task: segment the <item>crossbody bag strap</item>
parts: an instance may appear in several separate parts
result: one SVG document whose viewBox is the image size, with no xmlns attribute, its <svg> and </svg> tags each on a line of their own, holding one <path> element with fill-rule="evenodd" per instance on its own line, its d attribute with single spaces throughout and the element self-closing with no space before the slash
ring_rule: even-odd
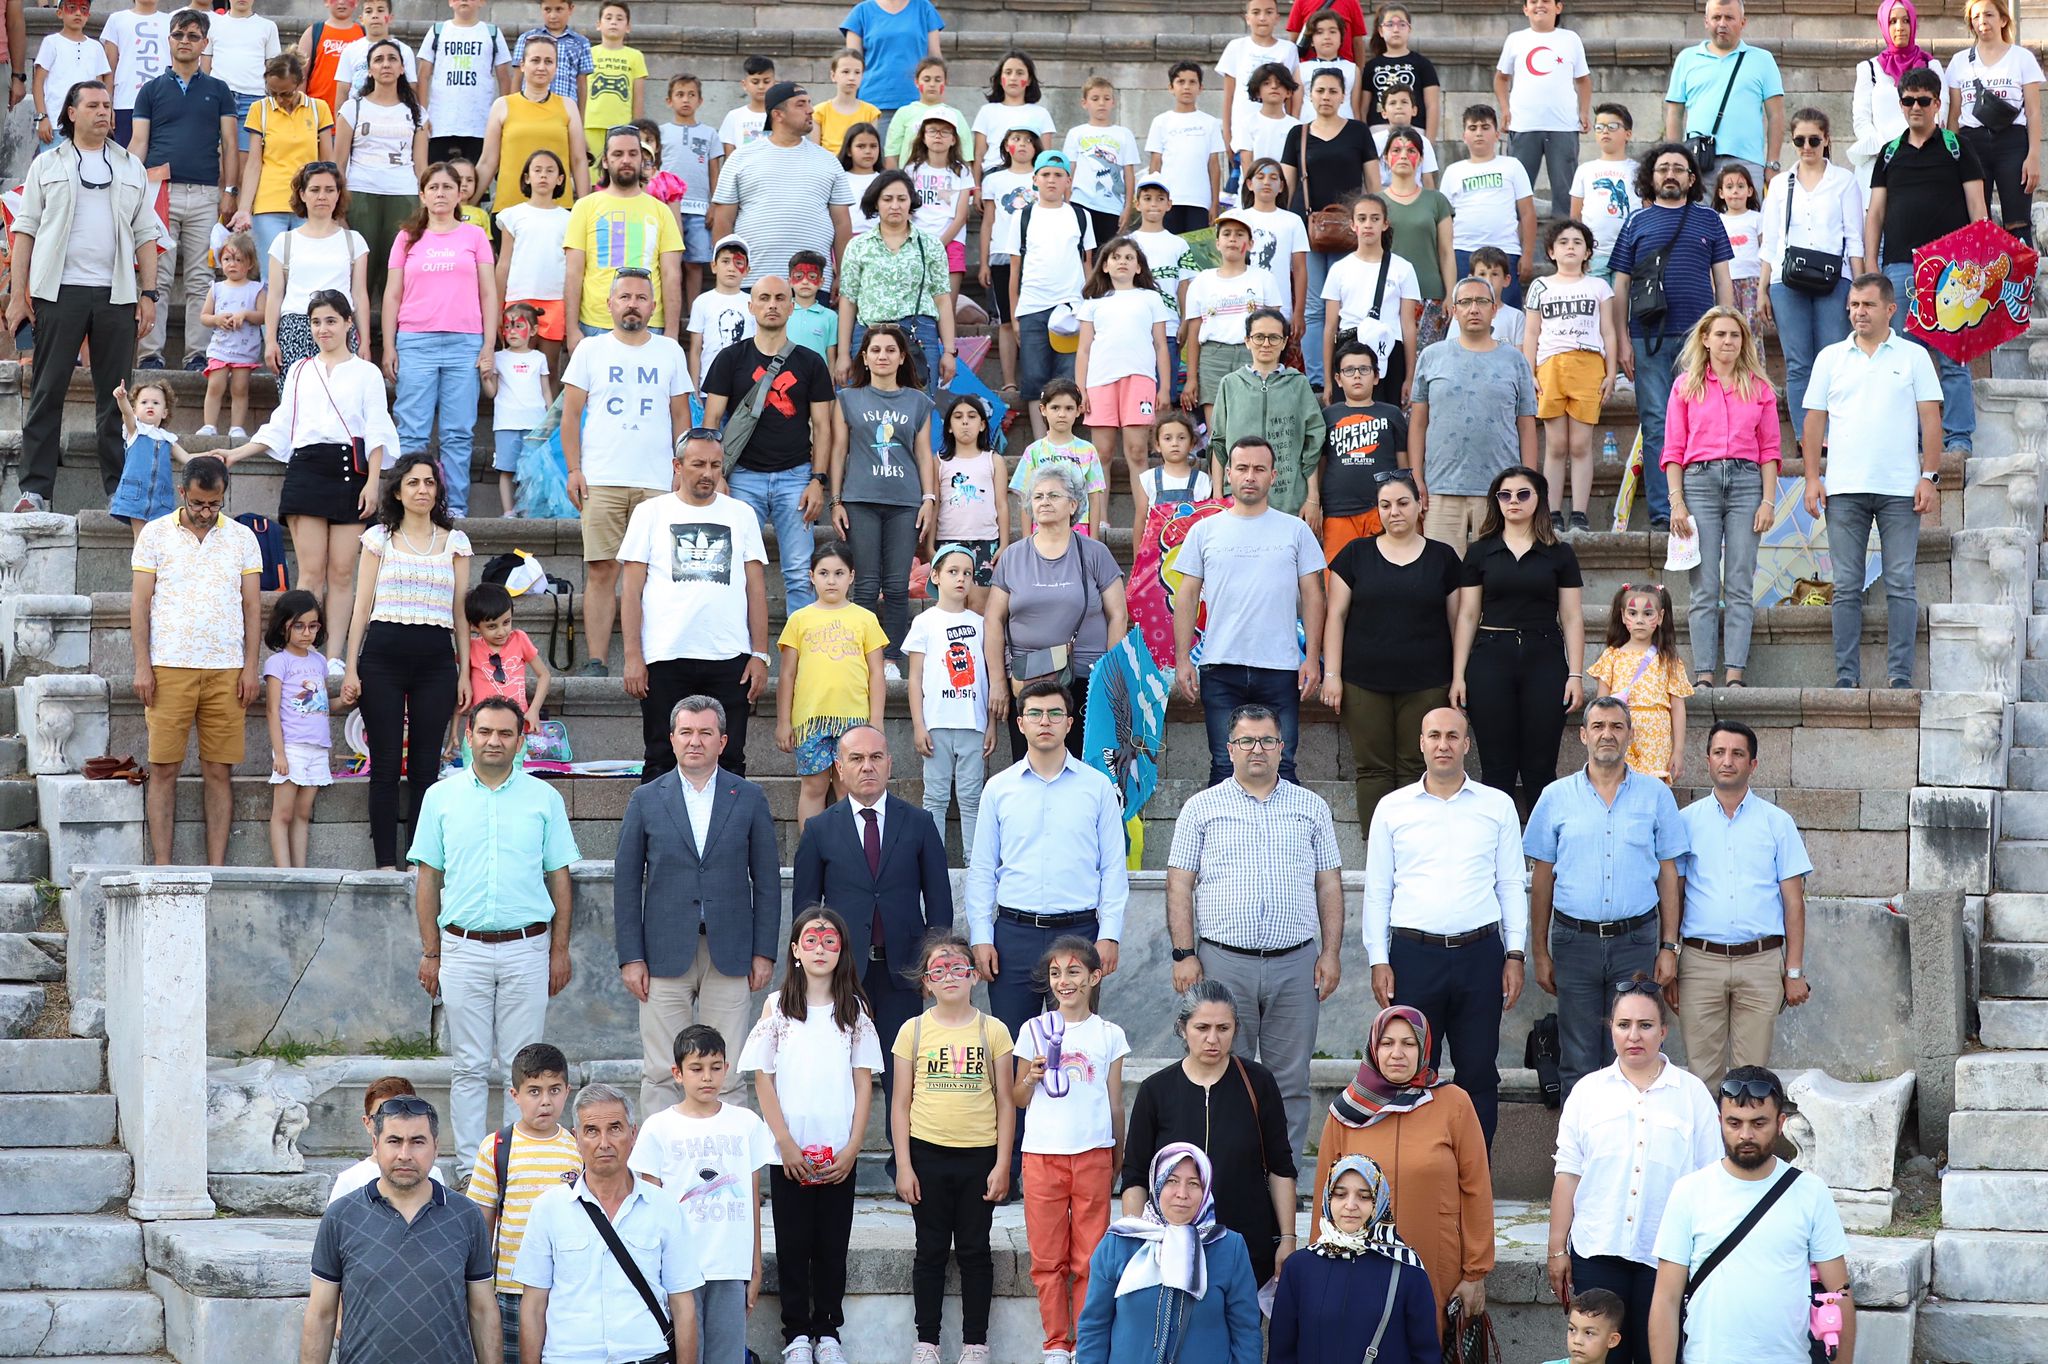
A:
<svg viewBox="0 0 2048 1364">
<path fill-rule="evenodd" d="M 1308 154 L 1309 130 L 1310 126 L 1307 122 L 1298 125 L 1300 132 L 1300 143 L 1299 141 L 1302 202 L 1305 213 L 1314 213 L 1314 202 L 1309 189 Z"/>
<path fill-rule="evenodd" d="M 1263 1128 L 1261 1108 L 1258 1097 L 1250 1079 L 1248 1068 L 1242 1058 L 1233 1054 L 1232 1061 L 1243 1085 L 1254 1112 L 1255 1124 L 1259 1132 L 1260 1152 L 1262 1164 L 1266 1161 L 1265 1137 Z"/>
<path fill-rule="evenodd" d="M 1379 320 L 1382 303 L 1391 267 L 1392 252 L 1383 246 L 1379 272 L 1376 283 L 1369 315 L 1375 321 Z"/>
<path fill-rule="evenodd" d="M 1802 1171 L 1789 1165 L 1784 1173 L 1729 1235 L 1724 1239 L 1688 1279 L 1683 1296 L 1688 1301 L 1709 1276 L 1739 1245 L 1799 1177 Z"/>
<path fill-rule="evenodd" d="M 660 1326 L 671 1357 L 674 1351 L 674 1325 L 637 1264 L 621 1241 L 610 1219 L 592 1200 L 579 1196 L 574 1199 L 583 1209 L 604 1241 L 611 1254 Z"/>
<path fill-rule="evenodd" d="M 1748 48 L 1744 47 L 1739 50 L 1718 107 L 1714 122 L 1708 135 L 1717 139 L 1719 130 L 1742 65 L 1747 55 Z"/>
<path fill-rule="evenodd" d="M 1388 1328 L 1397 1302 L 1402 1266 L 1399 1261 L 1390 1261 L 1392 1269 L 1389 1280 L 1386 1299 L 1381 1316 L 1372 1336 L 1363 1353 L 1363 1364 L 1373 1364 L 1377 1356 L 1381 1342 Z"/>
</svg>

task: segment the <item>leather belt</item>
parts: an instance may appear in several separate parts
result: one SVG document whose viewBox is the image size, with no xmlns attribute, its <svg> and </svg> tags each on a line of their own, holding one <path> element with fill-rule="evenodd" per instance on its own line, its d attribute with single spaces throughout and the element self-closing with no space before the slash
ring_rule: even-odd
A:
<svg viewBox="0 0 2048 1364">
<path fill-rule="evenodd" d="M 1620 936 L 1656 919 L 1658 911 L 1650 910 L 1625 919 L 1609 921 L 1583 920 L 1553 909 L 1553 918 L 1566 927 L 1604 939 Z"/>
<path fill-rule="evenodd" d="M 549 930 L 550 921 L 543 920 L 515 929 L 492 931 L 469 930 L 453 924 L 442 926 L 442 931 L 456 937 L 487 944 L 495 944 L 528 939 L 542 935 Z"/>
<path fill-rule="evenodd" d="M 1717 943 L 1702 939 L 1689 937 L 1681 939 L 1684 946 L 1710 955 L 1726 958 L 1745 958 L 1776 950 L 1784 946 L 1785 938 L 1781 935 L 1769 935 L 1749 942 L 1730 944 Z"/>
<path fill-rule="evenodd" d="M 1289 946 L 1265 949 L 1243 947 L 1223 943 L 1212 939 L 1202 938 L 1201 942 L 1209 946 L 1238 955 L 1262 959 L 1269 959 L 1293 953 L 1313 945 L 1314 939 L 1305 940 Z"/>
<path fill-rule="evenodd" d="M 1429 933 L 1405 927 L 1396 927 L 1391 930 L 1394 936 L 1407 940 L 1438 948 L 1455 949 L 1500 936 L 1500 925 L 1498 921 L 1463 933 L 1448 935 Z"/>
<path fill-rule="evenodd" d="M 1097 917 L 1097 910 L 1093 909 L 1057 914 L 1040 914 L 999 906 L 996 913 L 1000 917 L 1023 926 L 1044 929 L 1054 929 L 1079 926 Z"/>
</svg>

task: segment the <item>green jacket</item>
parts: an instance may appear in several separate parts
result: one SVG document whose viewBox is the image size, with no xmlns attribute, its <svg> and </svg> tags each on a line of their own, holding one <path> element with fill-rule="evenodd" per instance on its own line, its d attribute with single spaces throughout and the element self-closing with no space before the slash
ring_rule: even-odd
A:
<svg viewBox="0 0 2048 1364">
<path fill-rule="evenodd" d="M 1247 435 L 1261 435 L 1274 447 L 1276 476 L 1269 500 L 1273 507 L 1298 516 L 1309 494 L 1324 447 L 1327 428 L 1318 398 L 1304 374 L 1285 366 L 1264 377 L 1247 365 L 1227 374 L 1216 388 L 1210 425 L 1210 448 L 1220 469 L 1227 474 L 1228 454 L 1234 441 Z M 1217 496 L 1229 492 L 1222 479 L 1217 479 Z"/>
</svg>

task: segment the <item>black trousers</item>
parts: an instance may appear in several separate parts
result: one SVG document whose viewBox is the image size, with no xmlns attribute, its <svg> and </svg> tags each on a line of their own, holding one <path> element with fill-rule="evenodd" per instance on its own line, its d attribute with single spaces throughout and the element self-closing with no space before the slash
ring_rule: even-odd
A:
<svg viewBox="0 0 2048 1364">
<path fill-rule="evenodd" d="M 114 389 L 129 378 L 137 353 L 137 305 L 111 303 L 109 288 L 61 285 L 56 300 L 36 299 L 33 377 L 23 431 L 23 466 L 20 490 L 51 499 L 62 450 L 61 423 L 67 390 L 80 344 L 89 343 L 95 402 L 94 425 L 103 489 L 109 498 L 118 487 L 125 461 L 121 414 L 113 395 Z M 62 250 L 61 243 L 51 243 L 47 249 Z"/>
<path fill-rule="evenodd" d="M 648 694 L 642 701 L 644 753 L 642 784 L 656 780 L 678 765 L 670 738 L 670 715 L 676 703 L 691 695 L 709 695 L 720 702 L 726 713 L 727 744 L 718 764 L 736 775 L 745 776 L 747 731 L 751 705 L 746 694 L 745 671 L 750 655 L 720 660 L 674 659 L 648 663 Z"/>
<path fill-rule="evenodd" d="M 1582 1257 L 1574 1251 L 1570 1257 L 1574 1296 L 1593 1288 L 1605 1288 L 1620 1297 L 1626 1309 L 1619 1345 L 1608 1354 L 1608 1364 L 1649 1364 L 1650 1358 L 1648 1326 L 1657 1272 L 1656 1268 L 1617 1256 Z"/>
<path fill-rule="evenodd" d="M 411 818 L 415 821 L 426 791 L 438 778 L 442 748 L 455 710 L 458 675 L 451 630 L 438 626 L 372 621 L 365 632 L 358 661 L 362 709 L 370 757 L 369 811 L 376 867 L 401 866 L 397 843 L 401 765 L 411 793 Z"/>
<path fill-rule="evenodd" d="M 881 1079 L 883 1112 L 891 1113 L 894 1079 L 894 1059 L 890 1052 L 895 1038 L 903 1025 L 921 1013 L 924 1002 L 921 990 L 890 970 L 886 962 L 872 959 L 865 966 L 862 977 L 862 989 L 868 1001 L 878 1038 L 885 1040 Z M 895 1172 L 892 1131 L 887 1168 L 892 1180 Z"/>
<path fill-rule="evenodd" d="M 1090 209 L 1086 209 L 1094 230 L 1096 246 L 1098 250 L 1115 237 L 1122 234 L 1122 216 L 1115 212 Z"/>
<path fill-rule="evenodd" d="M 909 1144 L 914 1171 L 919 1182 L 920 1202 L 913 1208 L 915 1246 L 912 1276 L 917 1341 L 931 1343 L 939 1342 L 948 1256 L 957 1261 L 961 1285 L 962 1345 L 986 1345 L 994 1282 L 990 1235 L 994 1205 L 985 1200 L 986 1182 L 995 1165 L 996 1147 L 950 1148 L 912 1138 Z"/>
<path fill-rule="evenodd" d="M 1083 758 L 1083 736 L 1088 679 L 1077 673 L 1068 685 L 1073 701 L 1073 722 L 1067 738 L 1067 748 L 1077 758 Z M 1013 761 L 1021 761 L 1028 753 L 1028 744 L 1017 722 L 1018 703 L 1013 696 L 1008 723 L 1009 741 Z M 999 679 L 997 685 L 1008 686 L 1008 679 Z M 1046 704 L 1042 699 L 1039 704 Z"/>
<path fill-rule="evenodd" d="M 1395 976 L 1395 1002 L 1421 1009 L 1433 1032 L 1429 1066 L 1436 1068 L 1443 1050 L 1448 1047 L 1459 1085 L 1470 1097 L 1489 1148 L 1497 1127 L 1499 1079 L 1497 1064 L 1503 1001 L 1501 985 L 1506 951 L 1498 934 L 1453 949 L 1412 941 L 1395 934 L 1389 941 L 1389 963 Z"/>
<path fill-rule="evenodd" d="M 2029 240 L 2030 197 L 2022 189 L 2022 171 L 2027 152 L 2028 139 L 2026 127 L 2016 123 L 1997 133 L 1981 127 L 1963 128 L 1958 132 L 1977 154 L 1985 170 L 1987 211 L 1994 222 L 1999 222 L 2024 240 Z M 1991 209 L 1990 200 L 1995 189 L 1998 203 L 1995 210 Z"/>
<path fill-rule="evenodd" d="M 887 657 L 901 660 L 910 617 L 908 581 L 918 545 L 917 519 L 918 507 L 843 500 L 849 523 L 847 542 L 856 562 L 851 597 L 856 604 L 876 612 L 888 638 Z"/>
<path fill-rule="evenodd" d="M 1479 750 L 1482 782 L 1514 795 L 1518 779 L 1524 791 L 1518 802 L 1525 816 L 1545 786 L 1556 778 L 1558 753 L 1567 718 L 1562 699 L 1569 672 L 1561 634 L 1481 629 L 1477 632 L 1467 667 L 1467 709 Z"/>
<path fill-rule="evenodd" d="M 778 1164 L 769 1166 L 771 1211 L 778 1249 L 781 1317 L 786 1345 L 801 1336 L 838 1339 L 844 1320 L 843 1305 L 857 1181 L 851 1177 L 837 1184 L 805 1185 L 789 1178 Z"/>
<path fill-rule="evenodd" d="M 1173 205 L 1163 219 L 1163 229 L 1176 234 L 1197 231 L 1210 226 L 1210 214 L 1208 208 L 1186 205 Z"/>
</svg>

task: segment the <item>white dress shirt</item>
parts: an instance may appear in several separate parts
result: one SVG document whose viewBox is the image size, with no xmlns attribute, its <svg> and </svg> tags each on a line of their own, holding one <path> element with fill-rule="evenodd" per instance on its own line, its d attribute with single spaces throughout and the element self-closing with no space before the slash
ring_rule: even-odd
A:
<svg viewBox="0 0 2048 1364">
<path fill-rule="evenodd" d="M 1785 248 L 1790 245 L 1843 256 L 1843 273 L 1846 277 L 1849 258 L 1862 255 L 1865 198 L 1863 188 L 1848 168 L 1827 163 L 1818 186 L 1811 188 L 1795 180 L 1799 170 L 1796 164 L 1772 179 L 1761 211 L 1760 260 L 1771 267 L 1774 279 L 1782 279 Z M 1788 229 L 1788 190 L 1790 222 Z"/>
<path fill-rule="evenodd" d="M 295 363 L 279 383 L 278 402 L 269 419 L 253 434 L 252 441 L 265 447 L 273 458 L 288 464 L 296 449 L 315 444 L 348 444 L 356 436 L 365 439 L 367 453 L 381 452 L 382 468 L 396 463 L 400 442 L 388 410 L 383 374 L 374 364 L 353 355 L 328 371 L 317 355 Z"/>
<path fill-rule="evenodd" d="M 1363 937 L 1371 965 L 1386 964 L 1394 926 L 1451 937 L 1499 922 L 1506 951 L 1524 951 L 1528 924 L 1525 870 L 1518 813 L 1510 795 L 1467 778 L 1449 799 L 1436 797 L 1422 781 L 1390 793 L 1376 806 L 1369 830 L 1362 909 Z"/>
<path fill-rule="evenodd" d="M 687 816 L 698 853 L 702 855 L 705 849 L 719 774 L 715 768 L 700 788 L 691 781 L 678 766 L 676 773 L 679 782 Z"/>
<path fill-rule="evenodd" d="M 850 795 L 848 801 L 854 822 L 857 841 L 865 839 L 866 812 L 871 810 L 874 814 L 878 840 L 886 832 L 886 790 L 872 805 L 864 804 Z"/>
<path fill-rule="evenodd" d="M 652 1357 L 667 1349 L 662 1330 L 579 1203 L 598 1206 L 581 1179 L 572 1186 L 557 1186 L 544 1191 L 532 1205 L 512 1276 L 523 1286 L 549 1290 L 543 1364 L 601 1364 Z M 660 1188 L 638 1177 L 610 1222 L 646 1280 L 663 1297 L 699 1288 L 703 1283 L 678 1202 Z"/>
<path fill-rule="evenodd" d="M 1638 1090 L 1615 1062 L 1583 1078 L 1567 1096 L 1559 1121 L 1555 1171 L 1580 1177 L 1573 1208 L 1569 1247 L 1582 1257 L 1619 1256 L 1644 1265 L 1656 1265 L 1655 1239 L 1671 1189 L 1681 1177 L 1719 1161 L 1723 1154 L 1717 1105 L 1702 1081 L 1661 1055 L 1663 1070 L 1646 1089 Z"/>
</svg>

